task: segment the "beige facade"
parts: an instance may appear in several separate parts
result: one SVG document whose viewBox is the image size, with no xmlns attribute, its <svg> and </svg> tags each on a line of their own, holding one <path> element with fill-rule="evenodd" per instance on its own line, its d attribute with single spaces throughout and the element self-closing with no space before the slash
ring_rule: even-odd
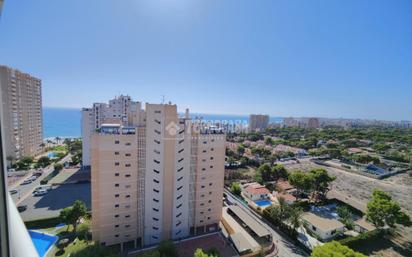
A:
<svg viewBox="0 0 412 257">
<path fill-rule="evenodd" d="M 92 201 L 92 230 L 94 240 L 109 245 L 132 241 L 139 245 L 154 245 L 163 240 L 185 238 L 191 235 L 217 230 L 221 216 L 224 174 L 225 142 L 225 135 L 216 129 L 198 129 L 188 117 L 179 117 L 176 104 L 146 104 L 145 110 L 140 112 L 140 117 L 126 127 L 122 122 L 101 125 L 99 129 L 92 134 L 91 141 Z"/>
<path fill-rule="evenodd" d="M 268 126 L 269 122 L 269 115 L 253 114 L 252 113 L 249 117 L 249 127 L 250 131 L 261 131 L 265 130 Z"/>
<path fill-rule="evenodd" d="M 37 154 L 41 151 L 42 137 L 42 109 L 41 86 L 41 80 L 30 75 L 5 66 L 0 66 L 0 77 L 1 99 L 3 110 L 3 117 L 5 138 L 6 156 L 19 159 L 24 156 L 32 156 Z"/>
</svg>

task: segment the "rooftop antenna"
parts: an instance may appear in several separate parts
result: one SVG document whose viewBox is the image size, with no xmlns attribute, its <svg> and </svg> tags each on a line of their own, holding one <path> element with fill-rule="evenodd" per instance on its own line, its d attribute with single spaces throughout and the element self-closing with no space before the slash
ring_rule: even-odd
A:
<svg viewBox="0 0 412 257">
<path fill-rule="evenodd" d="M 165 102 L 165 95 L 162 95 L 162 104 L 166 103 Z"/>
</svg>

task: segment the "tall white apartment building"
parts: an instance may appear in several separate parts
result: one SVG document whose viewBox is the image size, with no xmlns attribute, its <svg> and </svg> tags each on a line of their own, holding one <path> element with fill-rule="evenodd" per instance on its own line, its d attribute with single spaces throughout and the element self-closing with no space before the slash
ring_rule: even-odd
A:
<svg viewBox="0 0 412 257">
<path fill-rule="evenodd" d="M 94 240 L 107 245 L 120 244 L 131 242 L 137 245 L 153 245 L 168 239 L 180 239 L 192 235 L 216 231 L 221 217 L 224 173 L 225 145 L 225 135 L 220 129 L 213 127 L 206 128 L 188 118 L 188 110 L 184 117 L 179 117 L 176 104 L 146 104 L 144 112 L 139 105 L 132 111 L 139 113 L 139 118 L 133 119 L 126 123 L 120 120 L 101 124 L 92 134 L 90 143 L 92 180 L 92 228 Z"/>
<path fill-rule="evenodd" d="M 4 66 L 0 66 L 0 81 L 1 99 L 4 125 L 6 157 L 16 159 L 26 156 L 32 156 L 37 154 L 41 151 L 42 137 L 42 107 L 41 80 L 21 71 Z"/>
<path fill-rule="evenodd" d="M 136 124 L 140 117 L 141 103 L 132 101 L 130 97 L 121 95 L 111 100 L 107 103 L 94 103 L 92 108 L 82 108 L 82 119 L 81 124 L 83 145 L 82 143 L 82 164 L 86 167 L 90 166 L 90 142 L 91 136 L 95 130 L 99 129 L 102 124 L 107 123 L 119 123 L 123 125 Z"/>
</svg>

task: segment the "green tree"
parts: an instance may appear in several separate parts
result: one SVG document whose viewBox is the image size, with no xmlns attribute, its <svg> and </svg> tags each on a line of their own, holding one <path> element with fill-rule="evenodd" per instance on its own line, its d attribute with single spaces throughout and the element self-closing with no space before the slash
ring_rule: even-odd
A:
<svg viewBox="0 0 412 257">
<path fill-rule="evenodd" d="M 90 236 L 90 224 L 88 223 L 82 223 L 84 224 L 80 224 L 77 229 L 77 233 L 78 237 L 83 239 L 87 241 L 89 240 Z"/>
<path fill-rule="evenodd" d="M 324 169 L 314 169 L 309 172 L 309 176 L 313 177 L 312 178 L 312 183 L 313 181 L 312 187 L 314 191 L 317 200 L 320 197 L 325 198 L 326 193 L 329 189 L 329 184 L 336 179 L 336 177 L 332 177 L 328 175 L 327 171 Z"/>
<path fill-rule="evenodd" d="M 288 172 L 284 165 L 280 164 L 275 164 L 272 168 L 272 176 L 277 180 L 281 178 L 283 179 L 287 179 L 288 177 Z"/>
<path fill-rule="evenodd" d="M 50 158 L 46 156 L 43 156 L 39 158 L 37 162 L 38 166 L 43 168 L 49 165 L 51 161 L 50 162 Z"/>
<path fill-rule="evenodd" d="M 32 164 L 34 159 L 32 159 L 34 158 L 30 156 L 26 156 L 22 158 L 17 162 L 17 169 L 20 170 L 26 170 L 30 169 L 30 168 Z"/>
<path fill-rule="evenodd" d="M 245 147 L 242 145 L 238 145 L 237 150 L 238 155 L 243 155 L 245 151 Z"/>
<path fill-rule="evenodd" d="M 163 241 L 158 245 L 157 250 L 159 251 L 160 255 L 160 257 L 178 257 L 178 253 L 176 248 L 172 241 L 168 240 L 167 241 Z"/>
<path fill-rule="evenodd" d="M 195 257 L 218 257 L 219 255 L 218 251 L 214 248 L 213 248 L 208 251 L 203 251 L 203 250 L 199 248 L 195 251 L 194 256 Z"/>
<path fill-rule="evenodd" d="M 375 189 L 372 194 L 372 200 L 368 202 L 367 207 L 367 219 L 374 224 L 377 228 L 382 229 L 385 225 L 393 228 L 397 224 L 401 224 L 406 226 L 410 226 L 410 217 L 406 213 L 402 212 L 399 203 L 393 200 L 391 196 L 387 193 L 381 190 Z"/>
<path fill-rule="evenodd" d="M 274 180 L 272 170 L 269 164 L 262 164 L 257 170 L 255 180 L 260 183 L 266 182 Z"/>
<path fill-rule="evenodd" d="M 272 145 L 273 143 L 273 141 L 271 137 L 266 137 L 265 140 L 265 144 L 268 145 Z"/>
<path fill-rule="evenodd" d="M 63 168 L 63 164 L 59 163 L 55 163 L 54 166 L 54 170 L 57 172 L 61 171 Z"/>
<path fill-rule="evenodd" d="M 310 175 L 301 171 L 295 171 L 291 173 L 290 173 L 288 177 L 289 183 L 297 189 L 297 200 L 299 196 L 299 195 L 304 192 L 309 193 L 312 188 L 313 182 L 313 177 Z"/>
<path fill-rule="evenodd" d="M 160 254 L 158 250 L 149 250 L 151 251 L 147 251 L 142 254 L 141 257 L 160 257 Z"/>
<path fill-rule="evenodd" d="M 239 183 L 233 182 L 231 185 L 230 191 L 234 194 L 240 196 L 241 194 L 241 188 Z"/>
<path fill-rule="evenodd" d="M 302 223 L 301 219 L 303 212 L 303 211 L 301 208 L 297 207 L 293 207 L 289 209 L 289 211 L 288 220 L 292 226 L 292 234 L 296 234 L 296 229 L 300 227 Z"/>
<path fill-rule="evenodd" d="M 86 206 L 82 201 L 78 200 L 76 200 L 72 206 L 64 208 L 64 209 L 60 211 L 60 219 L 67 224 L 73 225 L 73 229 L 75 233 L 76 232 L 77 226 L 79 219 L 85 216 L 87 212 L 87 210 Z"/>
<path fill-rule="evenodd" d="M 337 214 L 339 215 L 339 219 L 348 229 L 352 229 L 354 225 L 353 216 L 352 212 L 350 211 L 348 207 L 344 206 L 339 206 L 337 209 Z"/>
<path fill-rule="evenodd" d="M 325 243 L 324 245 L 318 246 L 315 247 L 312 252 L 311 257 L 367 257 L 361 253 L 355 251 L 348 247 L 343 245 L 336 241 L 332 241 L 332 242 Z"/>
</svg>

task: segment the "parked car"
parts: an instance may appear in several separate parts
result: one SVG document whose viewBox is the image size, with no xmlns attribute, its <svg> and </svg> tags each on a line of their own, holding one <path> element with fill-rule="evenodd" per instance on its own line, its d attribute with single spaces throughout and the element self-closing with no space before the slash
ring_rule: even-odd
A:
<svg viewBox="0 0 412 257">
<path fill-rule="evenodd" d="M 37 176 L 32 176 L 27 179 L 28 180 L 35 181 L 37 178 Z"/>
<path fill-rule="evenodd" d="M 8 192 L 12 195 L 18 193 L 18 191 L 14 189 L 12 190 L 11 190 Z"/>
<path fill-rule="evenodd" d="M 33 193 L 33 196 L 41 196 L 47 194 L 47 190 L 43 189 L 36 191 Z"/>
<path fill-rule="evenodd" d="M 35 192 L 43 190 L 50 191 L 52 189 L 50 185 L 44 185 L 42 186 L 37 187 L 34 189 L 34 193 Z"/>
<path fill-rule="evenodd" d="M 17 208 L 19 212 L 22 212 L 26 210 L 27 209 L 27 205 L 20 205 L 22 206 L 18 206 Z"/>
<path fill-rule="evenodd" d="M 29 180 L 27 179 L 23 181 L 20 185 L 24 185 L 32 183 L 32 180 Z"/>
</svg>

